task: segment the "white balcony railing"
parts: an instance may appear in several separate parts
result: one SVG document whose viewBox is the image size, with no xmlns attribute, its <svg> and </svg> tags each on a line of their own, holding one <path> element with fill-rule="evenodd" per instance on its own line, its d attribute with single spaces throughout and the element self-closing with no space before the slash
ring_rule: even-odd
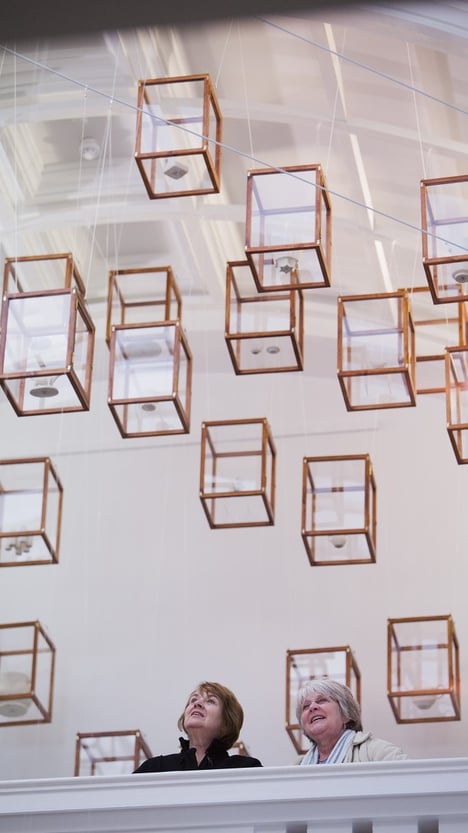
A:
<svg viewBox="0 0 468 833">
<path fill-rule="evenodd" d="M 306 767 L 287 767 L 222 771 L 69 778 L 0 782 L 0 833 L 144 833 L 302 833 L 468 833 L 468 758 Z"/>
</svg>

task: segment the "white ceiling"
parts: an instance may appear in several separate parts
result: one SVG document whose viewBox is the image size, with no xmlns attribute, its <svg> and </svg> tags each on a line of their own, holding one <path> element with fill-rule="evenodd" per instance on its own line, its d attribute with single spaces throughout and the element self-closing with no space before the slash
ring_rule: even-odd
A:
<svg viewBox="0 0 468 833">
<path fill-rule="evenodd" d="M 17 418 L 3 395 L 0 401 L 0 458 L 51 455 L 64 485 L 65 500 L 60 563 L 55 566 L 10 568 L 0 571 L 1 622 L 41 620 L 58 649 L 53 723 L 1 729 L 0 778 L 71 775 L 76 732 L 141 728 L 154 754 L 176 749 L 176 724 L 186 692 L 202 678 L 219 679 L 237 691 L 247 710 L 243 741 L 267 766 L 293 763 L 296 755 L 284 729 L 285 650 L 350 644 L 362 673 L 364 724 L 417 757 L 466 755 L 467 744 L 468 613 L 463 594 L 468 574 L 468 518 L 463 499 L 468 470 L 456 464 L 445 427 L 445 401 L 443 395 L 419 396 L 416 408 L 347 413 L 336 377 L 336 295 L 377 292 L 422 284 L 419 179 L 465 173 L 468 106 L 468 11 L 465 3 L 431 4 L 369 6 L 322 14 L 304 13 L 174 28 L 147 28 L 21 44 L 0 53 L 0 256 L 7 257 L 71 251 L 79 264 L 98 333 L 90 413 Z M 251 168 L 308 164 L 322 164 L 331 195 L 333 216 L 332 287 L 306 292 L 305 369 L 298 373 L 235 377 L 224 340 L 224 289 L 226 261 L 244 258 L 246 172 Z M 185 436 L 123 441 L 106 406 L 108 354 L 104 336 L 108 273 L 112 269 L 171 264 L 183 297 L 183 323 L 194 358 L 191 432 Z M 149 201 L 133 158 L 138 79 L 208 72 L 215 83 L 224 121 L 221 194 Z M 303 455 L 369 453 L 374 464 L 378 494 L 378 544 L 376 565 L 311 568 L 300 535 L 301 468 Z M 274 528 L 210 531 L 198 497 L 201 420 L 267 417 L 278 449 L 277 508 Z M 462 722 L 397 727 L 386 698 L 386 617 L 439 615 L 452 613 L 460 642 L 462 677 Z M 82 138 L 97 138 L 102 152 L 94 163 L 79 159 Z"/>
</svg>

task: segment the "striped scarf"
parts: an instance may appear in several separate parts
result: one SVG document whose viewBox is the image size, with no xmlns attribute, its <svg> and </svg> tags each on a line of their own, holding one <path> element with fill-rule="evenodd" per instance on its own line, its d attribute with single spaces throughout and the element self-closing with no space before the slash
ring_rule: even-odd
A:
<svg viewBox="0 0 468 833">
<path fill-rule="evenodd" d="M 348 751 L 353 741 L 356 734 L 355 730 L 347 729 L 342 734 L 331 751 L 327 759 L 321 762 L 323 764 L 343 763 Z M 311 765 L 319 763 L 319 754 L 317 746 L 313 743 L 310 749 L 301 761 L 299 765 Z"/>
</svg>

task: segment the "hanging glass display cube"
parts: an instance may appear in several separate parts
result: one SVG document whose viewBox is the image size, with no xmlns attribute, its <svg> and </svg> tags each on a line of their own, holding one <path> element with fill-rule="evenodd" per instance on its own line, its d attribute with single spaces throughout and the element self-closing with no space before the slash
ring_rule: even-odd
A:
<svg viewBox="0 0 468 833">
<path fill-rule="evenodd" d="M 299 290 L 268 293 L 258 293 L 248 261 L 235 261 L 227 263 L 225 339 L 236 374 L 246 374 L 303 370 L 304 326 L 303 293 Z"/>
<path fill-rule="evenodd" d="M 143 80 L 138 84 L 136 143 L 135 158 L 148 194 L 151 199 L 217 193 L 220 189 L 222 117 L 214 86 L 209 75 L 189 75 Z"/>
<path fill-rule="evenodd" d="M 7 624 L 0 624 L 0 726 L 20 725 L 51 722 L 52 710 L 55 658 L 55 647 L 38 621 Z"/>
<path fill-rule="evenodd" d="M 84 298 L 86 294 L 86 288 L 81 276 L 77 265 L 71 253 L 47 253 L 49 254 L 6 258 L 4 264 L 3 287 L 3 296 L 28 294 L 41 290 L 45 292 L 63 289 L 74 289 Z"/>
<path fill-rule="evenodd" d="M 59 547 L 62 511 L 63 489 L 54 467 L 49 458 L 28 458 L 22 459 L 0 460 L 0 567 L 57 563 L 59 559 Z"/>
<path fill-rule="evenodd" d="M 373 563 L 376 559 L 376 485 L 369 454 L 336 456 L 306 457 L 303 461 L 302 512 L 302 537 L 311 565 L 336 565 Z"/>
<path fill-rule="evenodd" d="M 368 295 L 345 296 L 338 298 L 338 378 L 348 411 L 412 406 L 416 404 L 415 332 L 406 291 Z"/>
<path fill-rule="evenodd" d="M 247 181 L 246 232 L 245 250 L 258 291 L 269 291 L 290 289 L 326 287 L 330 286 L 331 260 L 331 206 L 322 169 L 319 164 L 286 167 L 281 169 L 269 168 L 249 171 Z"/>
<path fill-rule="evenodd" d="M 434 178 L 421 180 L 422 253 L 423 257 L 423 266 L 434 303 L 458 303 L 468 297 L 468 175 Z"/>
<path fill-rule="evenodd" d="M 112 325 L 125 325 L 180 320 L 182 311 L 182 299 L 172 271 L 170 266 L 135 269 L 115 270 L 110 272 L 107 311 L 106 338 L 108 345 L 110 341 Z"/>
<path fill-rule="evenodd" d="M 191 385 L 192 375 L 192 355 L 180 323 L 177 321 L 124 326 L 112 326 L 110 346 L 109 387 L 108 404 L 122 437 L 153 436 L 174 433 L 188 433 L 190 428 Z"/>
<path fill-rule="evenodd" d="M 397 723 L 441 722 L 460 719 L 460 684 L 459 647 L 452 616 L 443 616 L 388 619 L 387 654 L 388 682 L 388 698 Z"/>
<path fill-rule="evenodd" d="M 75 751 L 75 763 L 74 776 L 124 775 L 134 771 L 139 765 L 152 756 L 151 752 L 140 730 L 117 730 L 119 731 L 84 733 L 77 733 Z"/>
<path fill-rule="evenodd" d="M 71 254 L 60 254 L 5 260 L 3 299 L 0 328 L 0 384 L 18 416 L 89 410 L 95 330 L 84 300 L 84 287 Z"/>
<path fill-rule="evenodd" d="M 467 309 L 466 303 L 462 302 L 449 308 L 451 314 L 440 315 L 441 307 L 434 304 L 428 286 L 417 286 L 405 290 L 408 295 L 415 332 L 416 368 L 416 394 L 445 393 L 446 389 L 445 364 L 446 347 L 458 345 L 462 346 L 468 344 Z"/>
<path fill-rule="evenodd" d="M 8 296 L 3 300 L 0 339 L 0 384 L 18 416 L 58 413 L 89 410 L 92 362 L 94 346 L 94 326 L 85 307 L 83 299 L 73 290 L 67 291 L 55 291 L 47 293 L 31 293 L 26 296 Z"/>
<path fill-rule="evenodd" d="M 237 740 L 239 741 L 235 742 L 229 751 L 229 754 L 235 754 L 239 755 L 243 757 L 249 757 L 251 754 L 249 749 L 247 748 L 242 740 Z"/>
<path fill-rule="evenodd" d="M 202 422 L 200 482 L 200 500 L 211 528 L 243 527 L 272 525 L 274 521 L 276 461 L 276 449 L 266 418 L 225 421 Z"/>
<path fill-rule="evenodd" d="M 446 400 L 447 430 L 458 464 L 468 464 L 468 347 L 448 347 L 445 354 L 446 366 Z"/>
<path fill-rule="evenodd" d="M 309 741 L 305 738 L 296 713 L 296 707 L 298 692 L 307 681 L 326 679 L 338 682 L 350 688 L 356 700 L 360 705 L 361 697 L 361 674 L 355 658 L 350 646 L 288 650 L 286 657 L 286 730 L 296 750 L 300 754 L 305 753 L 309 747 Z"/>
</svg>

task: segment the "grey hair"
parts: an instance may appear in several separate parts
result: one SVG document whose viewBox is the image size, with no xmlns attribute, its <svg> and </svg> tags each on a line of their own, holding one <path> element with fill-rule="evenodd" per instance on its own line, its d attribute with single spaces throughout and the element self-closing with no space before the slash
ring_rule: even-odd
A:
<svg viewBox="0 0 468 833">
<path fill-rule="evenodd" d="M 348 687 L 332 679 L 323 679 L 319 680 L 309 680 L 300 688 L 297 695 L 296 710 L 297 719 L 302 728 L 302 709 L 305 698 L 313 693 L 318 693 L 323 695 L 336 702 L 338 705 L 346 727 L 358 731 L 362 731 L 362 725 L 360 707 L 353 694 Z"/>
</svg>

